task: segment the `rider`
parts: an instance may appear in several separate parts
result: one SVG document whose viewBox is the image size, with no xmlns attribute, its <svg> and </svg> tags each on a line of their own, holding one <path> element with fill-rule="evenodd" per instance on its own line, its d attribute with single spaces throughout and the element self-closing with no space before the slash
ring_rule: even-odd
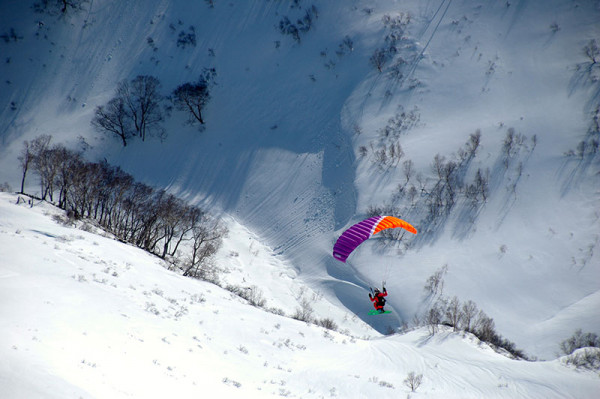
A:
<svg viewBox="0 0 600 399">
<path fill-rule="evenodd" d="M 383 297 L 387 296 L 387 292 L 385 286 L 382 287 L 383 291 L 384 292 L 380 292 L 378 288 L 375 288 L 374 293 L 372 296 L 369 292 L 369 297 L 371 301 L 372 301 L 375 308 L 379 313 L 383 313 L 384 311 L 384 306 L 386 302 L 385 298 Z"/>
</svg>

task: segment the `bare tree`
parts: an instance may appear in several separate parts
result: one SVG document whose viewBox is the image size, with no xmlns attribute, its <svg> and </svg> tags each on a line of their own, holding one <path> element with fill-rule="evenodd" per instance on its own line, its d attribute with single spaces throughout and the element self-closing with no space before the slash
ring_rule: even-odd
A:
<svg viewBox="0 0 600 399">
<path fill-rule="evenodd" d="M 595 39 L 591 39 L 588 43 L 584 48 L 584 52 L 586 56 L 590 59 L 591 65 L 592 66 L 596 64 L 597 63 L 600 56 L 600 50 L 597 44 Z"/>
<path fill-rule="evenodd" d="M 471 324 L 477 314 L 478 310 L 477 305 L 473 301 L 469 300 L 463 304 L 462 309 L 462 326 L 464 330 L 470 332 L 472 326 Z"/>
<path fill-rule="evenodd" d="M 60 161 L 58 165 L 58 170 L 55 178 L 56 182 L 55 184 L 59 191 L 58 207 L 62 209 L 66 209 L 67 200 L 72 182 L 72 176 L 73 170 L 76 170 L 82 162 L 81 158 L 79 154 L 62 146 L 56 147 L 57 157 Z"/>
<path fill-rule="evenodd" d="M 195 120 L 201 124 L 205 123 L 202 116 L 202 111 L 208 100 L 209 95 L 207 86 L 199 83 L 191 84 L 193 83 L 186 83 L 179 86 L 174 90 L 173 95 L 174 103 L 177 109 L 183 111 L 188 111 L 193 118 L 191 122 Z"/>
<path fill-rule="evenodd" d="M 44 174 L 39 171 L 44 169 L 46 162 L 44 154 L 48 149 L 52 137 L 49 135 L 41 135 L 36 138 L 30 143 L 29 150 L 31 152 L 32 160 L 31 158 L 33 169 L 40 175 L 41 197 L 44 198 L 44 192 L 47 186 L 44 178 Z"/>
<path fill-rule="evenodd" d="M 101 131 L 112 133 L 119 137 L 122 141 L 124 148 L 127 144 L 127 140 L 134 136 L 133 128 L 131 125 L 131 116 L 127 111 L 125 107 L 125 100 L 121 97 L 115 97 L 108 102 L 106 106 L 98 106 L 95 111 L 95 115 L 91 122 L 94 127 Z"/>
<path fill-rule="evenodd" d="M 489 194 L 489 170 L 482 172 L 480 168 L 479 168 L 476 173 L 474 180 L 472 184 L 467 185 L 465 193 L 466 197 L 471 199 L 475 205 L 480 202 L 486 202 Z"/>
<path fill-rule="evenodd" d="M 425 320 L 424 320 L 428 327 L 430 335 L 433 335 L 438 332 L 439 325 L 442 321 L 443 310 L 439 302 L 433 305 L 428 311 L 425 316 Z"/>
<path fill-rule="evenodd" d="M 54 200 L 54 193 L 56 185 L 59 184 L 59 174 L 61 171 L 63 164 L 66 160 L 65 155 L 66 148 L 61 145 L 56 145 L 51 148 L 48 148 L 37 157 L 36 167 L 43 183 L 42 199 L 48 198 L 52 203 Z"/>
<path fill-rule="evenodd" d="M 39 0 L 38 2 L 34 3 L 33 7 L 35 11 L 48 13 L 52 15 L 58 14 L 65 15 L 69 10 L 78 11 L 83 10 L 83 5 L 89 1 L 87 0 Z"/>
<path fill-rule="evenodd" d="M 383 68 L 389 59 L 389 54 L 387 50 L 382 48 L 378 49 L 376 49 L 373 54 L 370 58 L 370 63 L 381 73 L 383 70 Z"/>
<path fill-rule="evenodd" d="M 497 339 L 496 340 L 497 335 L 495 331 L 495 324 L 493 319 L 489 317 L 486 313 L 480 310 L 475 321 L 474 330 L 476 336 L 483 341 L 492 343 L 496 343 Z"/>
<path fill-rule="evenodd" d="M 414 163 L 411 159 L 404 161 L 403 166 L 403 172 L 406 179 L 406 183 L 404 184 L 408 184 L 412 176 L 415 174 Z"/>
<path fill-rule="evenodd" d="M 477 128 L 476 132 L 470 135 L 469 140 L 467 144 L 468 152 L 472 158 L 475 154 L 480 145 L 481 141 L 481 131 Z"/>
<path fill-rule="evenodd" d="M 515 157 L 519 152 L 525 140 L 525 136 L 520 133 L 516 133 L 514 128 L 510 127 L 507 131 L 504 142 L 502 147 L 503 157 L 503 163 L 506 169 L 508 168 L 511 159 Z"/>
<path fill-rule="evenodd" d="M 163 118 L 161 107 L 163 96 L 159 93 L 160 83 L 158 79 L 152 76 L 144 75 L 139 75 L 130 82 L 125 80 L 120 83 L 117 89 L 117 96 L 122 99 L 123 103 L 132 119 L 137 133 L 144 142 L 148 134 L 155 132 L 162 134 L 163 131 L 161 125 Z"/>
<path fill-rule="evenodd" d="M 452 161 L 448 161 L 448 162 L 444 164 L 442 171 L 446 195 L 446 205 L 451 208 L 455 201 L 456 190 L 460 188 L 460 184 L 458 180 L 457 175 L 458 166 L 456 162 Z"/>
<path fill-rule="evenodd" d="M 220 247 L 222 241 L 222 237 L 227 233 L 227 229 L 217 220 L 211 217 L 207 214 L 203 212 L 191 214 L 192 220 L 192 252 L 186 268 L 183 273 L 184 276 L 192 276 L 207 280 L 207 270 L 202 268 L 203 264 L 210 257 L 217 252 Z"/>
<path fill-rule="evenodd" d="M 210 99 L 210 85 L 216 73 L 214 69 L 207 69 L 203 74 L 197 83 L 186 83 L 179 86 L 172 92 L 172 100 L 177 110 L 186 111 L 190 114 L 190 124 L 196 121 L 202 125 L 205 123 L 202 115 L 203 110 L 209 101 Z"/>
<path fill-rule="evenodd" d="M 457 296 L 454 296 L 450 301 L 446 307 L 446 317 L 448 321 L 453 327 L 453 331 L 459 331 L 459 325 L 463 317 L 462 308 L 461 310 L 460 302 Z"/>
<path fill-rule="evenodd" d="M 24 141 L 23 146 L 24 144 L 23 150 L 22 148 L 21 155 L 17 158 L 19 159 L 22 171 L 22 176 L 20 192 L 22 194 L 24 194 L 24 187 L 27 173 L 32 162 L 34 157 L 32 151 L 30 143 L 28 141 Z"/>
<path fill-rule="evenodd" d="M 165 194 L 158 203 L 156 207 L 159 219 L 158 226 L 161 231 L 160 240 L 162 243 L 162 248 L 158 254 L 163 259 L 168 255 L 174 256 L 181 242 L 185 236 L 192 228 L 186 221 L 187 206 L 179 199 L 171 194 Z M 174 241 L 175 237 L 179 238 Z"/>
<path fill-rule="evenodd" d="M 154 133 L 161 137 L 165 133 L 162 127 L 163 115 L 161 108 L 164 97 L 159 93 L 160 83 L 157 78 L 146 75 L 139 75 L 131 81 L 123 80 L 118 84 L 115 97 L 104 106 L 100 106 L 96 108 L 94 117 L 91 122 L 98 130 L 114 134 L 121 139 L 123 146 L 126 146 L 129 140 L 137 134 L 144 141 L 149 134 Z"/>
<path fill-rule="evenodd" d="M 439 294 L 441 296 L 443 292 L 444 284 L 444 276 L 448 270 L 448 265 L 445 265 L 439 269 L 427 279 L 424 289 L 429 295 L 435 295 Z"/>
<path fill-rule="evenodd" d="M 411 389 L 411 392 L 415 392 L 418 389 L 422 382 L 423 375 L 421 374 L 417 374 L 413 371 L 411 371 L 407 376 L 407 377 L 404 381 L 404 383 L 407 387 Z"/>
<path fill-rule="evenodd" d="M 439 153 L 434 156 L 434 160 L 432 165 L 431 168 L 433 172 L 437 175 L 440 181 L 444 179 L 445 171 L 445 157 L 439 154 Z"/>
</svg>

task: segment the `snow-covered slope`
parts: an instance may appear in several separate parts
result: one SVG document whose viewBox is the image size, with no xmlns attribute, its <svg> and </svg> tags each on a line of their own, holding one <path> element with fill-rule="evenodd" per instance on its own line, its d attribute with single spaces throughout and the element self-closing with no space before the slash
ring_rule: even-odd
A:
<svg viewBox="0 0 600 399">
<path fill-rule="evenodd" d="M 140 250 L 82 228 L 60 224 L 61 211 L 35 200 L 32 208 L 25 200 L 17 205 L 17 196 L 0 193 L 0 396 L 7 399 L 34 398 L 154 398 L 175 396 L 185 398 L 214 395 L 230 398 L 290 397 L 319 398 L 325 397 L 356 398 L 370 397 L 393 398 L 409 396 L 411 391 L 403 382 L 411 371 L 423 377 L 414 396 L 431 398 L 456 398 L 475 397 L 498 398 L 593 398 L 600 388 L 600 383 L 595 372 L 578 371 L 558 360 L 539 362 L 517 361 L 497 353 L 474 337 L 443 330 L 432 338 L 425 327 L 400 335 L 367 339 L 339 333 L 253 308 L 229 292 L 211 284 L 179 276 L 166 270 L 158 259 Z M 267 264 L 272 256 L 268 252 L 252 255 L 245 254 L 246 242 L 232 245 L 246 262 L 250 256 Z"/>
<path fill-rule="evenodd" d="M 563 156 L 584 138 L 597 103 L 598 81 L 583 72 L 590 66 L 582 48 L 593 39 L 599 39 L 600 13 L 597 2 L 440 0 L 432 1 L 283 1 L 207 2 L 168 1 L 96 0 L 84 3 L 83 11 L 61 18 L 32 13 L 28 2 L 5 0 L 0 18 L 0 34 L 7 33 L 8 41 L 1 43 L 0 138 L 0 181 L 17 188 L 21 179 L 17 159 L 23 140 L 50 133 L 56 141 L 84 150 L 89 159 L 108 159 L 145 182 L 164 187 L 194 203 L 212 207 L 234 222 L 234 231 L 249 231 L 258 244 L 275 252 L 267 271 L 285 265 L 286 274 L 304 283 L 329 306 L 340 307 L 334 314 L 355 314 L 381 332 L 410 322 L 431 304 L 422 287 L 431 274 L 447 264 L 444 294 L 474 301 L 495 320 L 498 331 L 527 353 L 545 359 L 554 358 L 559 342 L 578 328 L 600 332 L 600 294 L 598 158 L 580 160 Z M 93 130 L 90 124 L 94 108 L 110 100 L 118 81 L 147 73 L 158 77 L 166 94 L 179 84 L 196 79 L 205 68 L 216 68 L 217 78 L 206 113 L 206 130 L 185 126 L 177 112 L 164 124 L 169 135 L 163 143 L 156 139 L 122 148 L 118 141 Z M 401 110 L 418 115 L 418 122 L 399 136 L 405 159 L 412 160 L 425 185 L 434 176 L 430 166 L 436 153 L 451 159 L 477 129 L 481 129 L 481 145 L 464 174 L 471 180 L 477 168 L 490 171 L 490 197 L 474 212 L 463 198 L 442 222 L 425 224 L 421 214 L 393 197 L 403 180 L 402 163 L 382 168 L 373 162 L 383 127 Z M 332 244 L 344 228 L 364 217 L 370 206 L 395 205 L 421 231 L 417 237 L 383 250 L 377 241 L 365 244 L 345 265 L 330 257 Z M 367 288 L 386 279 L 393 316 L 374 320 L 368 317 Z M 319 12 L 312 28 L 297 41 L 276 28 L 284 16 L 296 22 L 313 4 Z M 375 50 L 389 45 L 393 25 L 386 16 L 403 21 L 402 35 L 393 39 L 397 53 L 380 74 L 369 61 Z M 508 167 L 503 165 L 502 144 L 509 128 L 526 138 Z M 179 32 L 190 33 L 196 34 L 196 45 L 176 46 Z M 272 295 L 293 308 L 292 296 L 274 288 Z M 243 277 L 247 283 L 260 285 L 262 275 L 254 271 Z M 397 77 L 391 67 L 401 59 Z M 9 40 L 13 26 L 18 40 Z M 29 191 L 37 190 L 31 177 Z"/>
</svg>

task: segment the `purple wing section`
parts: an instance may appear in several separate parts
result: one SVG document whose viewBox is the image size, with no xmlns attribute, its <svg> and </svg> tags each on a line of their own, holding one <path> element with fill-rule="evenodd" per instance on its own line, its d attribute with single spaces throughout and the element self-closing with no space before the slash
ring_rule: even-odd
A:
<svg viewBox="0 0 600 399">
<path fill-rule="evenodd" d="M 353 250 L 364 241 L 368 239 L 372 234 L 374 227 L 378 224 L 382 217 L 377 215 L 376 217 L 372 217 L 356 224 L 347 229 L 338 239 L 333 248 L 333 257 L 345 263 L 348 257 Z"/>
</svg>

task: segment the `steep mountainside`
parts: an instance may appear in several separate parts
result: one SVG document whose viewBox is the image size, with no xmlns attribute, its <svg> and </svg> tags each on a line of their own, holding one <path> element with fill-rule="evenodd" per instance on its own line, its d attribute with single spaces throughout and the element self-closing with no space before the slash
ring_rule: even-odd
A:
<svg viewBox="0 0 600 399">
<path fill-rule="evenodd" d="M 212 1 L 198 2 L 155 0 L 90 0 L 63 16 L 36 12 L 27 1 L 4 1 L 0 18 L 2 87 L 0 97 L 0 180 L 18 188 L 21 176 L 18 159 L 24 140 L 51 133 L 54 141 L 81 150 L 90 160 L 107 159 L 147 183 L 163 187 L 187 200 L 222 213 L 251 232 L 295 269 L 300 279 L 331 302 L 355 314 L 382 333 L 411 323 L 440 298 L 472 300 L 496 321 L 497 330 L 531 355 L 547 359 L 555 357 L 558 343 L 578 328 L 600 332 L 599 186 L 598 129 L 598 53 L 592 44 L 600 41 L 600 11 L 598 1 L 484 1 L 480 0 L 376 1 L 368 4 L 358 1 L 261 0 L 241 2 Z M 185 115 L 172 109 L 163 126 L 167 136 L 134 141 L 124 148 L 117 139 L 94 129 L 90 123 L 96 108 L 113 98 L 118 82 L 143 74 L 158 77 L 165 96 L 182 83 L 196 80 L 208 67 L 216 71 L 203 129 L 185 124 Z M 341 231 L 376 210 L 408 219 L 420 231 L 416 237 L 403 236 L 400 242 L 379 238 L 365 244 L 344 265 L 331 257 L 331 247 Z M 391 317 L 369 319 L 368 286 L 380 285 L 386 279 Z M 423 288 L 430 276 L 442 270 L 444 291 L 426 292 Z M 36 191 L 35 176 L 28 178 L 29 191 Z M 477 147 L 470 137 L 480 132 Z"/>
</svg>

